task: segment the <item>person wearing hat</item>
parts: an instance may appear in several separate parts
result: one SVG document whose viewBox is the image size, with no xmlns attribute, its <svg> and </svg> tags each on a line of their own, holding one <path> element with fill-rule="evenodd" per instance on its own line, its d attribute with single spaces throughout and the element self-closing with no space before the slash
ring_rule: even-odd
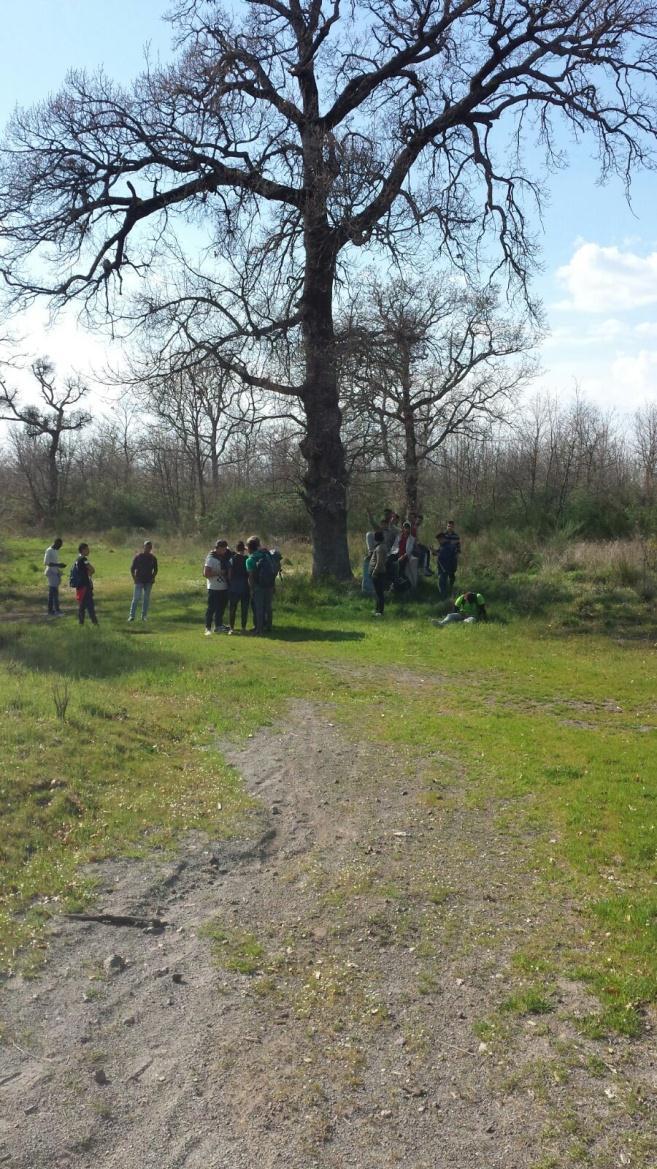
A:
<svg viewBox="0 0 657 1169">
<path fill-rule="evenodd" d="M 158 571 L 158 561 L 152 551 L 153 546 L 151 540 L 144 541 L 142 552 L 136 554 L 132 562 L 130 570 L 134 586 L 128 621 L 134 621 L 138 605 L 141 601 L 141 619 L 144 623 L 147 618 L 152 587 Z"/>
</svg>

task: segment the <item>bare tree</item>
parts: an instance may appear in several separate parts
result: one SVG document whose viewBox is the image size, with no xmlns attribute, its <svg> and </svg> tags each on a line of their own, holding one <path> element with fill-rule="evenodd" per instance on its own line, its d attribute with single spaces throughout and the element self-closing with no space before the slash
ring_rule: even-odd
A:
<svg viewBox="0 0 657 1169">
<path fill-rule="evenodd" d="M 315 572 L 348 576 L 345 458 L 341 442 L 333 309 L 340 262 L 349 263 L 356 248 L 408 248 L 424 224 L 435 228 L 435 247 L 458 264 L 492 231 L 500 247 L 500 260 L 524 283 L 534 258 L 526 217 L 528 196 L 539 197 L 539 175 L 522 164 L 522 145 L 533 138 L 544 147 L 549 167 L 562 164 L 562 139 L 554 140 L 554 119 L 560 115 L 577 139 L 589 129 L 597 145 L 603 176 L 616 171 L 628 183 L 634 167 L 649 161 L 657 124 L 653 97 L 657 68 L 657 12 L 648 0 L 423 0 L 384 0 L 341 8 L 339 0 L 255 0 L 227 12 L 214 0 L 177 0 L 172 17 L 180 51 L 176 64 L 162 71 L 147 71 L 128 93 L 101 76 L 70 75 L 63 92 L 29 112 L 17 112 L 9 126 L 0 181 L 0 219 L 5 279 L 19 302 L 44 294 L 57 306 L 78 298 L 91 310 L 96 299 L 117 317 L 126 311 L 120 292 L 151 272 L 163 253 L 190 261 L 183 228 L 186 215 L 209 226 L 209 264 L 188 270 L 168 296 L 162 286 L 163 264 L 141 308 L 145 315 L 171 317 L 170 343 L 200 346 L 239 372 L 247 385 L 299 397 L 305 413 L 305 497 L 313 522 Z M 268 367 L 269 344 L 300 333 L 304 367 L 298 380 L 285 380 Z"/>
<path fill-rule="evenodd" d="M 404 481 L 406 515 L 418 511 L 421 470 L 436 454 L 450 436 L 457 433 L 478 434 L 483 427 L 500 421 L 535 371 L 535 364 L 526 354 L 538 341 L 539 334 L 524 317 L 507 318 L 501 312 L 496 288 L 474 289 L 445 277 L 432 282 L 402 278 L 385 284 L 375 279 L 364 292 L 356 293 L 346 325 L 346 369 L 348 412 L 360 419 L 373 420 L 378 430 L 378 446 L 386 467 Z"/>
<path fill-rule="evenodd" d="M 39 405 L 22 405 L 18 391 L 8 387 L 4 378 L 0 376 L 0 420 L 22 423 L 23 431 L 16 436 L 15 451 L 31 493 L 37 518 L 53 524 L 59 516 L 62 505 L 62 466 L 65 455 L 64 440 L 66 436 L 80 431 L 90 423 L 91 415 L 76 408 L 87 392 L 87 387 L 76 377 L 67 378 L 60 389 L 56 386 L 54 366 L 46 359 L 41 359 L 32 364 L 32 372 L 39 386 L 41 401 Z"/>
<path fill-rule="evenodd" d="M 207 513 L 209 488 L 216 499 L 218 490 L 221 459 L 234 433 L 242 427 L 252 430 L 255 424 L 255 409 L 252 397 L 246 395 L 241 381 L 220 365 L 207 359 L 203 364 L 194 363 L 148 379 L 145 385 L 147 403 L 154 416 L 175 434 L 191 458 L 195 473 L 199 502 L 199 512 L 202 517 Z"/>
</svg>

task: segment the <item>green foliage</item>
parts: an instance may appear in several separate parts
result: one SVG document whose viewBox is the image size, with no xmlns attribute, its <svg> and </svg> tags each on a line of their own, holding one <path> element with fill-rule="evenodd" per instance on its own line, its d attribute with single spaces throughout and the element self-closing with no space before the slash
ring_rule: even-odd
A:
<svg viewBox="0 0 657 1169">
<path fill-rule="evenodd" d="M 269 639 L 203 638 L 203 546 L 180 543 L 157 548 L 161 565 L 148 626 L 126 625 L 131 546 L 92 543 L 100 628 L 78 627 L 73 618 L 46 623 L 42 540 L 7 541 L 0 566 L 6 619 L 0 633 L 0 711 L 3 723 L 1 944 L 5 969 L 39 958 L 42 921 L 63 905 L 80 907 L 93 892 L 86 864 L 108 856 L 174 846 L 181 833 L 194 828 L 216 835 L 230 833 L 252 812 L 239 778 L 220 756 L 223 736 L 241 737 L 279 718 L 289 698 L 331 703 L 331 713 L 359 740 L 411 758 L 428 769 L 426 799 L 459 793 L 472 806 L 495 810 L 511 849 L 519 838 L 530 851 L 529 865 L 580 909 L 581 936 L 564 937 L 560 920 L 534 925 L 531 952 L 519 953 L 517 971 L 541 982 L 537 990 L 513 992 L 508 1011 L 531 1011 L 551 1002 L 550 978 L 557 972 L 584 980 L 601 1006 L 582 1027 L 632 1032 L 641 1027 L 644 1004 L 657 1002 L 657 911 L 653 888 L 657 851 L 657 786 L 654 761 L 654 612 L 631 586 L 617 583 L 620 549 L 577 546 L 541 549 L 530 567 L 487 578 L 485 592 L 492 618 L 490 624 L 435 629 L 427 618 L 444 610 L 432 581 L 424 581 L 417 598 L 392 600 L 383 622 L 373 622 L 370 602 L 358 589 L 308 581 L 308 547 L 287 548 L 286 576 L 277 590 L 274 633 Z M 442 887 L 439 870 L 429 875 L 386 872 L 367 896 L 397 898 L 399 938 L 407 938 L 426 911 L 443 930 L 454 891 Z M 68 679 L 70 693 L 65 723 L 56 716 L 52 684 Z M 353 887 L 325 891 L 325 904 L 348 908 Z M 626 563 L 643 565 L 639 547 L 625 549 Z M 72 592 L 64 590 L 64 607 L 72 611 Z M 64 557 L 70 563 L 72 540 L 65 540 Z M 472 578 L 464 557 L 462 585 Z"/>
<path fill-rule="evenodd" d="M 233 488 L 221 492 L 216 506 L 203 520 L 201 526 L 203 533 L 210 539 L 226 533 L 239 533 L 245 541 L 251 534 L 258 534 L 262 537 L 279 540 L 287 536 L 305 535 L 309 526 L 308 515 L 298 492 L 276 493 L 267 490 L 247 488 Z"/>
</svg>

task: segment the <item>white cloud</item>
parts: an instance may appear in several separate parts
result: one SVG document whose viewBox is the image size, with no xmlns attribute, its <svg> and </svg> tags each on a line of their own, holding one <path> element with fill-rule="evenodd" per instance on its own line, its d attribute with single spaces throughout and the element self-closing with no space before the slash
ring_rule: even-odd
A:
<svg viewBox="0 0 657 1169">
<path fill-rule="evenodd" d="M 657 251 L 645 256 L 629 251 L 622 251 L 617 247 L 605 247 L 592 243 L 582 243 L 577 248 L 568 264 L 558 269 L 556 275 L 558 282 L 564 286 L 568 294 L 568 299 L 557 306 L 562 309 L 593 313 L 618 313 L 657 303 Z"/>
</svg>

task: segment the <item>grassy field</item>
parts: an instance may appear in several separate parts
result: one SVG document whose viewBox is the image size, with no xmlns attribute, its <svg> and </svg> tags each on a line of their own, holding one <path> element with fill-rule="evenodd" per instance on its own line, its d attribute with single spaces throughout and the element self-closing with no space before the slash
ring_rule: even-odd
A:
<svg viewBox="0 0 657 1169">
<path fill-rule="evenodd" d="M 333 703 L 336 717 L 373 742 L 413 747 L 428 776 L 427 799 L 461 781 L 473 806 L 495 804 L 500 825 L 509 835 L 530 833 L 535 843 L 535 865 L 547 886 L 572 898 L 582 916 L 588 940 L 584 953 L 539 924 L 517 952 L 518 967 L 530 972 L 535 1003 L 546 1002 L 554 979 L 563 972 L 586 983 L 601 1002 L 589 1028 L 639 1033 L 646 1005 L 657 1001 L 657 766 L 656 621 L 645 563 L 610 555 L 587 561 L 583 554 L 509 571 L 481 546 L 471 551 L 471 583 L 484 590 L 493 619 L 488 625 L 435 629 L 428 620 L 443 611 L 431 580 L 416 601 L 391 603 L 383 623 L 372 620 L 372 604 L 357 591 L 311 586 L 303 574 L 308 551 L 293 552 L 277 597 L 274 633 L 269 639 L 203 637 L 202 547 L 158 547 L 161 565 L 148 625 L 127 625 L 131 548 L 92 542 L 99 627 L 77 627 L 71 589 L 61 588 L 68 619 L 46 622 L 42 540 L 5 540 L 0 571 L 0 694 L 2 721 L 0 959 L 4 970 L 35 968 L 43 945 L 41 922 L 63 907 L 79 908 L 94 895 L 86 861 L 175 846 L 182 831 L 201 828 L 215 837 L 237 832 L 251 805 L 236 774 L 222 759 L 221 743 L 279 719 L 290 697 Z M 67 542 L 62 555 L 70 562 L 73 542 Z"/>
</svg>

